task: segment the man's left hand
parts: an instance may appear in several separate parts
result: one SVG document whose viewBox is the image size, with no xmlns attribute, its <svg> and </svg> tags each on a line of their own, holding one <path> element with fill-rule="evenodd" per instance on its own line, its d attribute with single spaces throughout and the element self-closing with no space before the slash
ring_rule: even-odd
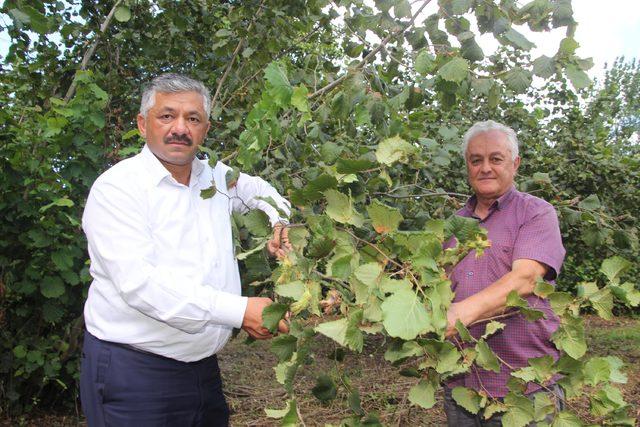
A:
<svg viewBox="0 0 640 427">
<path fill-rule="evenodd" d="M 271 239 L 267 243 L 267 249 L 270 255 L 281 259 L 285 257 L 286 253 L 292 249 L 288 236 L 288 228 L 286 224 L 278 222 L 280 223 L 276 223 L 273 229 L 273 235 Z"/>
</svg>

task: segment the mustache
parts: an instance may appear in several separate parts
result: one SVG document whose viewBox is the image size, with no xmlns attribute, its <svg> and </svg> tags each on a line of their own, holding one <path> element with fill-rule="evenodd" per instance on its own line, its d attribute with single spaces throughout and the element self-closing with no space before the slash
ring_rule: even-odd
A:
<svg viewBox="0 0 640 427">
<path fill-rule="evenodd" d="M 164 138 L 164 142 L 165 144 L 176 143 L 186 143 L 191 146 L 193 142 L 191 138 L 185 134 L 180 134 L 182 135 L 174 135 L 168 136 Z"/>
</svg>

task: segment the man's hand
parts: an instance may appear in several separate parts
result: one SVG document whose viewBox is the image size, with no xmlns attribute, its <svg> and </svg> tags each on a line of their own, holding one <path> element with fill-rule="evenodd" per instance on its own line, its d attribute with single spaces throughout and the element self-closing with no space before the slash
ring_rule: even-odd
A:
<svg viewBox="0 0 640 427">
<path fill-rule="evenodd" d="M 263 322 L 262 313 L 265 308 L 273 303 L 273 302 L 270 298 L 260 297 L 249 297 L 243 320 L 242 327 L 251 337 L 261 340 L 271 338 L 272 336 L 268 329 L 263 326 Z M 289 330 L 288 326 L 284 320 L 280 320 L 278 327 L 278 331 L 282 333 L 287 333 Z"/>
<path fill-rule="evenodd" d="M 447 337 L 451 337 L 459 333 L 455 327 L 457 320 L 461 320 L 460 317 L 460 307 L 458 303 L 452 303 L 449 307 L 447 314 L 447 329 L 445 335 Z"/>
<path fill-rule="evenodd" d="M 273 229 L 273 235 L 272 239 L 268 241 L 267 245 L 267 249 L 271 256 L 274 256 L 280 259 L 284 258 L 287 252 L 292 249 L 288 236 L 288 227 L 284 224 L 278 221 L 275 225 Z"/>
</svg>

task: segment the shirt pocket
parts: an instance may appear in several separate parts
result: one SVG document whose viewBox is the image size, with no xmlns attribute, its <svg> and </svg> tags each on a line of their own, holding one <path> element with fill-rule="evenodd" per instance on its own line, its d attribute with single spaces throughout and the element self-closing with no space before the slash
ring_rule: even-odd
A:
<svg viewBox="0 0 640 427">
<path fill-rule="evenodd" d="M 489 283 L 493 283 L 512 270 L 513 256 L 514 247 L 510 245 L 506 245 L 497 243 L 494 243 L 484 255 L 486 258 L 487 272 Z"/>
</svg>

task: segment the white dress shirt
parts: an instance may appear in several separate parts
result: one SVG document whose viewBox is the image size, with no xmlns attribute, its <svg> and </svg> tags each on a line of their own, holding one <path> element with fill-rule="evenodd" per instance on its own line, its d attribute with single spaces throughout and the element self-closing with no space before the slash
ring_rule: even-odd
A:
<svg viewBox="0 0 640 427">
<path fill-rule="evenodd" d="M 290 205 L 269 184 L 259 178 L 241 174 L 235 187 L 227 189 L 225 175 L 230 168 L 219 162 L 213 170 L 205 161 L 193 160 L 189 186 L 178 183 L 146 146 L 138 155 L 120 162 L 101 175 L 92 186 L 83 215 L 83 228 L 87 236 L 93 281 L 90 288 L 84 310 L 87 330 L 99 339 L 129 345 L 144 351 L 187 362 L 200 360 L 221 350 L 231 335 L 232 329 L 241 327 L 248 299 L 241 296 L 240 278 L 232 240 L 231 212 L 257 208 L 263 210 L 270 218 L 272 225 L 280 219 L 277 211 L 268 203 L 255 199 L 256 196 L 270 197 L 288 214 Z M 219 191 L 212 198 L 202 199 L 200 190 L 211 187 L 212 179 Z"/>
</svg>

